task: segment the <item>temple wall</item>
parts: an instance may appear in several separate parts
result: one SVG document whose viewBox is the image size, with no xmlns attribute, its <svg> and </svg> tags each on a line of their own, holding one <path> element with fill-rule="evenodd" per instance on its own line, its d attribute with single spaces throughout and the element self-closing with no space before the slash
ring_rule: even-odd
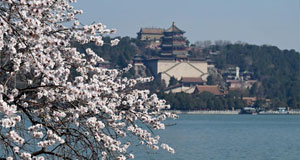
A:
<svg viewBox="0 0 300 160">
<path fill-rule="evenodd" d="M 205 81 L 207 80 L 208 72 L 208 65 L 206 61 L 185 61 L 165 60 L 156 60 L 158 61 L 153 61 L 149 63 L 148 62 L 148 66 L 154 74 L 154 76 L 156 76 L 160 74 L 160 78 L 165 81 L 167 86 L 171 77 L 173 76 L 178 80 L 179 80 L 183 77 L 200 77 Z"/>
</svg>

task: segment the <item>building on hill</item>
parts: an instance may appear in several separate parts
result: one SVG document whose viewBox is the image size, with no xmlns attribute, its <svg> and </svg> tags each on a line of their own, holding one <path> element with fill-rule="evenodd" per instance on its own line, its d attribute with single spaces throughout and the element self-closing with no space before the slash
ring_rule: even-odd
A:
<svg viewBox="0 0 300 160">
<path fill-rule="evenodd" d="M 160 55 L 163 57 L 168 57 L 185 58 L 188 56 L 188 52 L 186 40 L 183 35 L 185 32 L 177 27 L 174 22 L 173 22 L 171 27 L 164 31 L 163 34 L 161 45 L 161 51 Z"/>
<path fill-rule="evenodd" d="M 195 86 L 184 86 L 183 84 L 180 84 L 172 86 L 166 88 L 164 91 L 166 93 L 178 93 L 182 92 L 186 93 L 191 94 L 194 92 L 195 88 Z"/>
<path fill-rule="evenodd" d="M 161 49 L 159 48 L 161 44 L 161 39 L 164 34 L 162 33 L 164 33 L 164 29 L 160 28 L 141 28 L 139 32 L 137 33 L 138 37 L 136 37 L 140 40 L 149 42 L 148 43 L 147 46 L 148 47 L 152 49 Z"/>
<path fill-rule="evenodd" d="M 194 92 L 196 94 L 205 93 L 203 92 L 208 92 L 216 96 L 223 96 L 227 93 L 221 91 L 221 89 L 216 85 L 196 85 Z"/>
<path fill-rule="evenodd" d="M 250 89 L 253 85 L 253 84 L 257 82 L 257 80 L 253 79 L 253 73 L 248 71 L 240 72 L 240 68 L 238 67 L 234 67 L 236 68 L 230 67 L 232 68 L 228 68 L 223 75 L 226 80 L 227 85 L 229 90 L 235 90 Z"/>
<path fill-rule="evenodd" d="M 186 38 L 182 35 L 186 32 L 177 27 L 174 22 L 173 22 L 171 27 L 167 29 L 157 28 L 141 28 L 139 32 L 137 34 L 137 38 L 140 40 L 147 42 L 147 47 L 151 48 L 152 49 L 156 49 L 160 50 L 160 55 L 163 57 L 167 57 L 186 58 L 188 55 L 188 47 L 186 42 Z"/>
<path fill-rule="evenodd" d="M 188 47 L 185 36 L 183 36 L 185 32 L 177 27 L 173 21 L 171 28 L 166 29 L 154 28 L 142 28 L 138 34 L 138 39 L 149 42 L 148 47 L 151 48 L 158 49 L 150 45 L 159 39 L 160 47 L 160 53 L 159 57 L 154 57 L 146 58 L 143 60 L 136 57 L 134 60 L 136 65 L 141 67 L 141 61 L 149 69 L 154 77 L 159 79 L 164 82 L 165 82 L 166 86 L 169 86 L 169 82 L 172 76 L 181 83 L 177 86 L 171 86 L 168 88 L 168 92 L 181 92 L 192 93 L 196 85 L 201 85 L 206 83 L 208 75 L 208 70 L 209 66 L 211 67 L 205 59 L 188 58 Z"/>
<path fill-rule="evenodd" d="M 239 67 L 232 67 L 228 68 L 223 74 L 223 77 L 228 80 L 253 80 L 253 72 L 245 71 L 241 72 Z"/>
<path fill-rule="evenodd" d="M 164 29 L 160 28 L 141 28 L 139 32 L 137 33 L 138 35 L 137 39 L 138 38 L 140 40 L 146 41 L 144 40 L 152 41 L 159 40 L 159 42 L 161 38 L 164 34 L 162 33 L 164 33 Z"/>
<path fill-rule="evenodd" d="M 182 77 L 181 81 L 180 82 L 184 85 L 182 86 L 187 86 L 187 87 L 189 86 L 202 85 L 206 83 L 201 77 Z"/>
<path fill-rule="evenodd" d="M 161 58 L 153 58 L 145 60 L 145 64 L 151 71 L 154 77 L 159 79 L 165 82 L 166 86 L 168 86 L 171 77 L 175 78 L 179 81 L 184 77 L 196 78 L 200 79 L 204 82 L 203 83 L 207 81 L 208 73 L 208 64 L 205 60 L 197 59 L 183 59 L 169 58 L 165 58 L 159 57 Z"/>
<path fill-rule="evenodd" d="M 182 77 L 180 81 L 179 80 L 179 84 L 171 86 L 170 86 L 163 91 L 166 93 L 171 93 L 169 92 L 174 93 L 183 92 L 191 94 L 194 92 L 196 84 L 197 85 L 201 85 L 205 84 L 205 81 L 200 77 Z"/>
<path fill-rule="evenodd" d="M 147 68 L 144 64 L 144 60 L 142 56 L 140 55 L 135 55 L 133 59 L 133 68 L 134 74 L 136 78 L 141 77 L 147 77 L 147 73 L 146 73 Z"/>
<path fill-rule="evenodd" d="M 249 89 L 258 81 L 256 80 L 226 80 L 226 82 L 228 85 L 229 90 L 236 90 Z"/>
</svg>

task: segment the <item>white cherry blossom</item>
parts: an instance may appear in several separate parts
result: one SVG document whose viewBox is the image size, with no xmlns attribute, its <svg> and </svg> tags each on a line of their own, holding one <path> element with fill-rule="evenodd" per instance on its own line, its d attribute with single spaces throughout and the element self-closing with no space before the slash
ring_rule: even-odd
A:
<svg viewBox="0 0 300 160">
<path fill-rule="evenodd" d="M 81 44 L 92 43 L 101 46 L 108 43 L 112 46 L 118 45 L 119 40 L 115 39 L 110 42 L 104 42 L 102 36 L 117 32 L 115 29 L 110 29 L 101 23 L 82 25 L 76 15 L 82 14 L 83 10 L 77 10 L 71 5 L 77 0 L 0 0 L 0 7 L 0 121 L 1 127 L 0 134 L 1 138 L 0 148 L 7 150 L 1 158 L 12 159 L 40 160 L 53 159 L 133 159 L 134 155 L 129 150 L 134 142 L 139 142 L 154 150 L 161 148 L 175 154 L 174 150 L 166 144 L 161 144 L 158 136 L 152 134 L 152 129 L 166 129 L 163 121 L 167 118 L 177 118 L 178 115 L 165 111 L 171 107 L 164 100 L 160 100 L 155 94 L 151 95 L 149 90 L 138 90 L 134 88 L 137 83 L 145 83 L 151 81 L 153 77 L 146 78 L 130 79 L 122 77 L 123 73 L 129 71 L 131 65 L 123 69 L 108 69 L 99 66 L 106 61 L 97 55 L 92 49 L 87 49 L 83 54 L 71 45 L 75 43 Z"/>
</svg>

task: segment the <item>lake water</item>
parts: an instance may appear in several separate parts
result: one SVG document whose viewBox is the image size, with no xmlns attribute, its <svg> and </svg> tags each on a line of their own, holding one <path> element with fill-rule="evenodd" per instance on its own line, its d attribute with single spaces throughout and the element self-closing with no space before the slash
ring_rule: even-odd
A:
<svg viewBox="0 0 300 160">
<path fill-rule="evenodd" d="M 148 160 L 300 160 L 300 116 L 294 115 L 180 115 L 180 118 L 174 121 L 167 121 L 167 123 L 175 123 L 177 124 L 167 127 L 165 131 L 159 133 L 161 136 L 161 141 L 165 142 L 174 148 L 176 152 L 174 155 L 170 154 L 165 151 L 154 152 L 147 149 L 137 150 L 135 151 L 136 159 Z"/>
</svg>

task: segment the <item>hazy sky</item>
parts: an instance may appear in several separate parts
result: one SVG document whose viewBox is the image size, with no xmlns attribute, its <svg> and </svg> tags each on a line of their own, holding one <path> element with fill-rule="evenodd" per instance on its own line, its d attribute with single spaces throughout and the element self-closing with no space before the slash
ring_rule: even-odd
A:
<svg viewBox="0 0 300 160">
<path fill-rule="evenodd" d="M 84 23 L 89 24 L 95 21 L 105 24 L 110 28 L 116 28 L 118 31 L 117 35 L 135 37 L 141 27 L 156 27 L 167 28 L 171 26 L 172 21 L 175 21 L 177 26 L 187 32 L 185 36 L 193 43 L 198 40 L 229 40 L 233 42 L 239 41 L 260 45 L 264 44 L 275 45 L 282 49 L 295 49 L 300 51 L 300 0 L 184 0 L 94 0 L 79 0 L 75 7 L 84 10 L 84 14 L 78 18 Z"/>
</svg>

